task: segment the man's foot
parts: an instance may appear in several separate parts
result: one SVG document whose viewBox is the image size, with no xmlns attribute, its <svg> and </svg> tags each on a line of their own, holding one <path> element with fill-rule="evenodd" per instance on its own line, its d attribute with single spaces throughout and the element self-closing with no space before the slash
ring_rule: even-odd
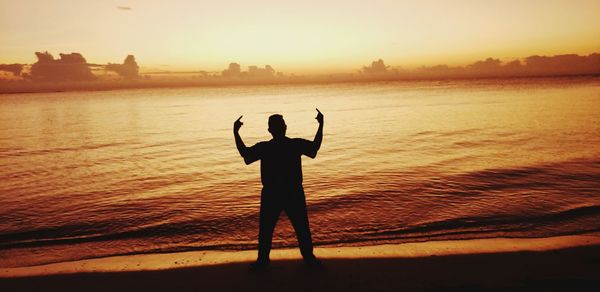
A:
<svg viewBox="0 0 600 292">
<path fill-rule="evenodd" d="M 264 271 L 266 271 L 269 267 L 269 261 L 257 261 L 250 264 L 249 270 L 253 272 Z"/>
<path fill-rule="evenodd" d="M 304 262 L 308 267 L 313 268 L 323 268 L 323 263 L 315 257 L 314 256 L 310 258 L 306 258 L 305 257 Z"/>
</svg>

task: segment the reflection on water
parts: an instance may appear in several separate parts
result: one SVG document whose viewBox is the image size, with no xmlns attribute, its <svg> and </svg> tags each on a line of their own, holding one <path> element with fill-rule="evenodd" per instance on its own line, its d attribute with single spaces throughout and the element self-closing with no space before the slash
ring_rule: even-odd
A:
<svg viewBox="0 0 600 292">
<path fill-rule="evenodd" d="M 531 237 L 578 233 L 600 230 L 600 79 L 590 79 L 535 79 L 435 82 L 407 82 L 302 86 L 272 86 L 133 90 L 0 96 L 0 266 L 5 267 L 119 254 L 200 249 L 252 249 L 256 247 L 260 187 L 259 164 L 245 165 L 235 149 L 231 126 L 242 113 L 245 121 L 241 133 L 248 146 L 268 138 L 267 117 L 274 112 L 285 115 L 289 136 L 313 139 L 317 124 L 313 116 L 317 105 L 326 116 L 325 138 L 317 160 L 304 159 L 304 181 L 315 244 L 360 244 L 505 236 Z M 287 220 L 280 220 L 275 235 L 275 246 L 296 245 L 294 234 Z"/>
</svg>

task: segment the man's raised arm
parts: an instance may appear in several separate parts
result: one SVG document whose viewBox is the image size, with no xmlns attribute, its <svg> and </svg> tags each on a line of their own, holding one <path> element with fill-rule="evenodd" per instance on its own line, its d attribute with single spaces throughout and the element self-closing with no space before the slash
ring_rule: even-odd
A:
<svg viewBox="0 0 600 292">
<path fill-rule="evenodd" d="M 316 109 L 318 113 L 315 119 L 317 119 L 319 126 L 314 139 L 312 147 L 311 151 L 306 155 L 312 158 L 315 158 L 320 147 L 322 142 L 323 136 L 323 131 L 324 117 L 322 113 L 317 109 Z"/>
<path fill-rule="evenodd" d="M 243 124 L 241 121 L 242 116 L 241 116 L 234 122 L 233 129 L 236 146 L 241 156 L 246 160 L 248 149 L 244 143 L 240 135 L 239 134 L 239 130 Z"/>
<path fill-rule="evenodd" d="M 236 146 L 241 156 L 243 157 L 244 161 L 247 165 L 252 163 L 260 159 L 261 159 L 262 155 L 263 147 L 261 147 L 261 142 L 255 145 L 247 148 L 239 134 L 239 130 L 243 124 L 241 121 L 242 115 L 234 122 L 233 129 Z"/>
</svg>

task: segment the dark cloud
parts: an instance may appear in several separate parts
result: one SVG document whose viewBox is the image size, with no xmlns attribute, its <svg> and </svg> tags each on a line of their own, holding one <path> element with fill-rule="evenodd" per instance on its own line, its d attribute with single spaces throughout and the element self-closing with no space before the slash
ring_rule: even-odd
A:
<svg viewBox="0 0 600 292">
<path fill-rule="evenodd" d="M 399 71 L 395 69 L 389 69 L 389 66 L 385 66 L 383 60 L 373 61 L 370 66 L 366 66 L 360 71 L 366 75 L 375 73 L 399 79 L 406 78 L 465 78 L 488 77 L 516 77 L 539 76 L 585 75 L 600 74 L 600 54 L 595 53 L 587 56 L 583 56 L 572 54 L 549 56 L 532 56 L 519 60 L 519 59 L 507 62 L 503 62 L 499 59 L 489 58 L 475 62 L 465 66 L 458 66 L 454 67 L 446 65 L 439 65 L 419 68 L 415 70 L 403 71 Z"/>
<path fill-rule="evenodd" d="M 493 77 L 516 76 L 548 76 L 571 75 L 581 75 L 596 74 L 600 73 L 600 54 L 593 54 L 586 56 L 581 56 L 574 54 L 569 54 L 565 55 L 545 56 L 531 56 L 523 59 L 523 61 L 519 60 L 515 60 L 504 63 L 497 59 L 491 58 L 473 63 L 464 67 L 448 67 L 447 72 L 468 77 L 472 76 Z M 422 68 L 421 72 L 430 72 L 435 71 L 435 68 Z"/>
<path fill-rule="evenodd" d="M 274 76 L 276 72 L 275 71 L 270 65 L 266 65 L 264 68 L 260 68 L 256 66 L 249 66 L 248 69 L 248 76 L 253 77 L 272 77 Z"/>
<path fill-rule="evenodd" d="M 38 61 L 31 66 L 30 76 L 32 80 L 37 81 L 85 81 L 94 80 L 96 77 L 92 73 L 85 58 L 80 53 L 60 54 L 60 59 L 55 59 L 49 52 L 36 52 L 36 54 Z"/>
<path fill-rule="evenodd" d="M 131 79 L 139 77 L 139 67 L 135 59 L 134 55 L 128 55 L 122 64 L 113 64 L 109 63 L 109 64 L 105 66 L 105 70 L 109 71 L 113 71 L 125 78 Z"/>
<path fill-rule="evenodd" d="M 279 76 L 283 75 L 279 72 L 276 72 L 272 66 L 267 65 L 263 68 L 258 67 L 253 65 L 248 67 L 248 71 L 241 71 L 241 65 L 237 63 L 230 63 L 228 68 L 222 71 L 221 74 L 224 77 L 255 77 L 268 78 L 276 76 L 276 74 Z"/>
<path fill-rule="evenodd" d="M 223 70 L 222 72 L 222 76 L 227 77 L 239 77 L 241 74 L 241 68 L 240 64 L 236 63 L 230 63 L 228 69 Z"/>
<path fill-rule="evenodd" d="M 549 57 L 536 55 L 525 58 L 525 66 L 523 66 L 527 73 L 532 74 L 549 74 L 560 75 L 567 74 L 565 75 L 576 74 L 595 74 L 600 73 L 600 54 L 595 53 L 588 56 L 580 56 L 575 54 L 559 55 Z"/>
<path fill-rule="evenodd" d="M 18 64 L 14 63 L 16 64 L 0 64 L 0 71 L 4 71 L 12 73 L 15 76 L 20 76 L 24 66 L 23 64 Z"/>
<path fill-rule="evenodd" d="M 364 66 L 362 70 L 363 73 L 370 74 L 374 74 L 387 73 L 388 71 L 389 66 L 384 65 L 384 60 L 380 59 L 372 62 L 370 66 Z"/>
</svg>

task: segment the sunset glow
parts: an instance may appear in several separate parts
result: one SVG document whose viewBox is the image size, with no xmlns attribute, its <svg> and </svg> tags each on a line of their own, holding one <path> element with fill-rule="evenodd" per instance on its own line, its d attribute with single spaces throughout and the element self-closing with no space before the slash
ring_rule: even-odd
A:
<svg viewBox="0 0 600 292">
<path fill-rule="evenodd" d="M 597 261 L 600 251 L 600 0 L 51 0 L 0 0 L 0 291 L 328 291 L 445 291 L 450 290 L 587 291 L 587 285 L 600 286 Z"/>
<path fill-rule="evenodd" d="M 390 65 L 407 67 L 440 64 L 458 65 L 489 57 L 512 59 L 536 54 L 547 55 L 570 53 L 587 54 L 600 50 L 600 2 L 592 0 L 560 1 L 470 1 L 312 1 L 168 1 L 76 1 L 72 0 L 40 1 L 27 0 L 17 1 L 0 0 L 0 63 L 34 63 L 34 51 L 66 52 L 81 52 L 89 61 L 98 63 L 119 62 L 128 54 L 134 54 L 143 68 L 171 70 L 222 70 L 231 62 L 260 66 L 268 64 L 284 72 L 346 72 L 355 70 L 375 59 L 382 58 Z"/>
</svg>

